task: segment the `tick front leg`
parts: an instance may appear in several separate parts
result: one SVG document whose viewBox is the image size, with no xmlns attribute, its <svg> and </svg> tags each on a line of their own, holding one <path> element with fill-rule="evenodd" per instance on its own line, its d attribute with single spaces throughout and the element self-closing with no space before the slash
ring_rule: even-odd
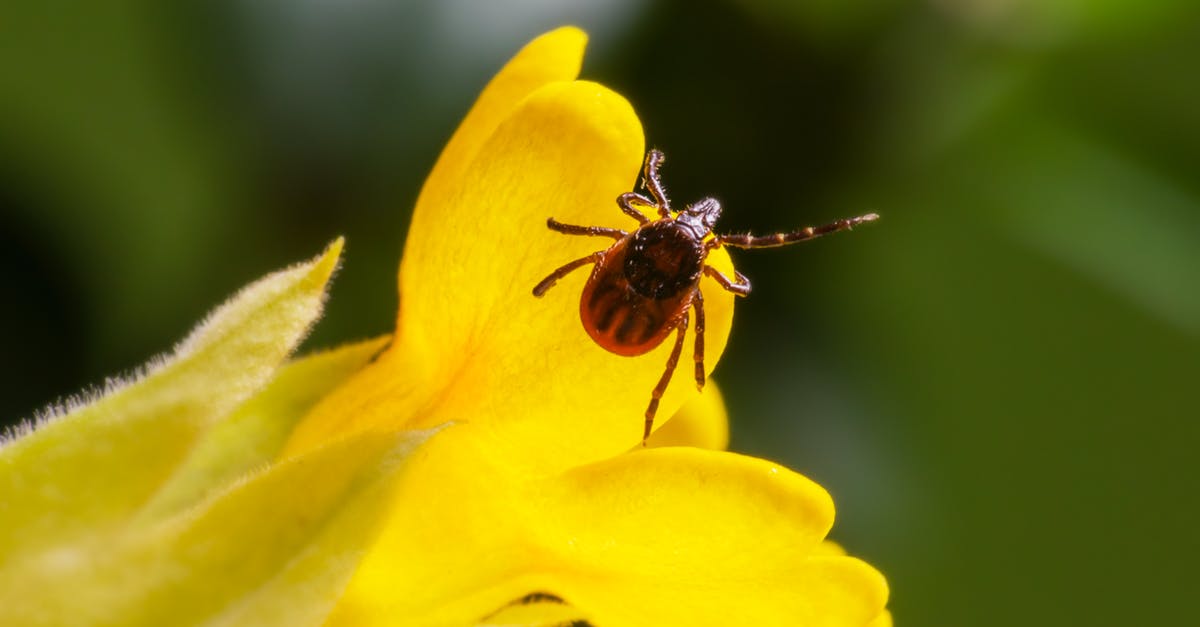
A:
<svg viewBox="0 0 1200 627">
<path fill-rule="evenodd" d="M 661 165 L 665 160 L 665 154 L 656 149 L 647 152 L 643 170 L 643 186 L 648 189 L 655 200 L 661 218 L 670 218 L 670 204 L 665 192 L 658 170 Z"/>
<path fill-rule="evenodd" d="M 748 279 L 741 273 L 735 270 L 736 281 L 732 280 L 711 266 L 705 265 L 703 269 L 704 274 L 708 275 L 718 282 L 723 288 L 739 296 L 747 296 L 751 290 L 751 285 Z"/>
<path fill-rule="evenodd" d="M 717 236 L 722 244 L 739 248 L 766 248 L 782 246 L 800 242 L 844 230 L 848 230 L 861 224 L 874 221 L 880 217 L 873 213 L 846 219 L 842 219 L 828 224 L 815 227 L 806 227 L 797 231 L 761 236 L 753 236 L 748 234 L 738 235 L 723 235 Z"/>
<path fill-rule="evenodd" d="M 620 239 L 626 236 L 628 232 L 618 229 L 594 226 L 580 226 L 561 223 L 552 218 L 547 218 L 547 225 L 551 230 L 570 235 L 601 236 L 611 237 L 615 239 Z"/>
<path fill-rule="evenodd" d="M 695 311 L 696 316 L 694 353 L 695 369 L 695 379 L 698 390 L 702 390 L 705 384 L 704 351 L 705 317 L 702 292 L 696 288 L 692 305 Z"/>
<path fill-rule="evenodd" d="M 666 389 L 677 366 L 689 322 L 689 316 L 685 311 L 679 324 L 675 343 L 669 357 L 663 374 L 653 391 L 651 400 L 645 414 L 645 425 L 642 445 L 646 447 L 646 442 L 651 432 L 660 400 Z"/>
<path fill-rule="evenodd" d="M 587 256 L 573 261 L 557 269 L 535 286 L 532 291 L 533 295 L 537 297 L 541 297 L 559 280 L 574 270 L 584 265 L 597 263 L 603 259 L 604 255 L 604 251 L 599 251 Z"/>
</svg>

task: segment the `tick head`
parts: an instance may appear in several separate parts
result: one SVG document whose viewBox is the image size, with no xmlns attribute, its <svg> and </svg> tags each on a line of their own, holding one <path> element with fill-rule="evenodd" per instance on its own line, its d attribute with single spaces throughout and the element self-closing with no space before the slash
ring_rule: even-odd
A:
<svg viewBox="0 0 1200 627">
<path fill-rule="evenodd" d="M 702 235 L 712 231 L 721 214 L 722 208 L 719 202 L 713 198 L 705 198 L 685 208 L 675 219 L 695 229 L 702 231 Z"/>
</svg>

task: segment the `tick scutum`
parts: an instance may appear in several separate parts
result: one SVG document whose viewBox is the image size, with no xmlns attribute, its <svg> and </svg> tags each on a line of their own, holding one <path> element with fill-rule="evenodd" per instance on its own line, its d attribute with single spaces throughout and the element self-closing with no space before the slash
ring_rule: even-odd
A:
<svg viewBox="0 0 1200 627">
<path fill-rule="evenodd" d="M 694 289 L 700 277 L 706 252 L 703 243 L 697 240 L 690 230 L 668 218 L 643 227 L 633 233 L 624 259 L 623 268 L 625 276 L 633 290 L 642 296 L 656 300 L 674 299 L 682 293 Z"/>
</svg>

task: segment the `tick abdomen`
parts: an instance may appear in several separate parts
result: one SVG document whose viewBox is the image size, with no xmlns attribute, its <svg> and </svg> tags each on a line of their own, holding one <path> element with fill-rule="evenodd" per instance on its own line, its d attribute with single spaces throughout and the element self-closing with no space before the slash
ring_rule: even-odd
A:
<svg viewBox="0 0 1200 627">
<path fill-rule="evenodd" d="M 625 356 L 641 355 L 658 346 L 668 334 L 674 330 L 677 317 L 690 306 L 692 291 L 685 289 L 678 290 L 672 297 L 658 299 L 645 296 L 635 290 L 625 270 L 635 239 L 632 235 L 615 244 L 607 253 L 604 262 L 596 265 L 581 297 L 580 314 L 584 327 L 595 342 L 611 352 Z M 645 273 L 650 276 L 657 271 Z"/>
</svg>

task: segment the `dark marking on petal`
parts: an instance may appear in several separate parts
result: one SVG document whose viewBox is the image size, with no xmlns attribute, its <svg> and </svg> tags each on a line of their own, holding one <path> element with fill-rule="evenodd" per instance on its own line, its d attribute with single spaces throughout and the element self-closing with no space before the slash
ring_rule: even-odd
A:
<svg viewBox="0 0 1200 627">
<path fill-rule="evenodd" d="M 566 602 L 560 597 L 548 592 L 533 592 L 522 597 L 509 605 L 526 605 L 536 603 L 551 603 L 562 604 Z"/>
</svg>

